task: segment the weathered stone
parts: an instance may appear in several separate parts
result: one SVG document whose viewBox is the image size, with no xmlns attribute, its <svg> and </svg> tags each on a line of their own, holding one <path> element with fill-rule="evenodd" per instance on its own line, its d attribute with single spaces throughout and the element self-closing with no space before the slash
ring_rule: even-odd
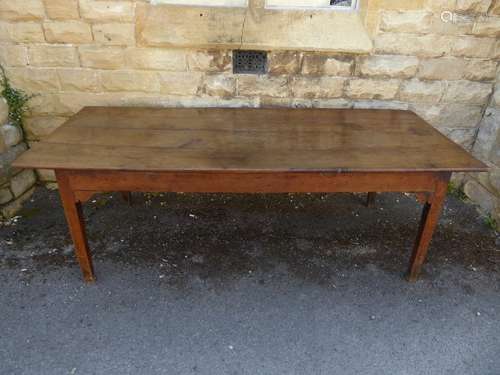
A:
<svg viewBox="0 0 500 375">
<path fill-rule="evenodd" d="M 488 173 L 489 183 L 490 185 L 493 189 L 497 196 L 500 196 L 500 167 L 495 167 L 491 169 L 489 175 Z"/>
<path fill-rule="evenodd" d="M 38 116 L 34 117 L 30 117 L 25 120 L 24 129 L 26 133 L 26 138 L 31 141 L 40 140 L 52 133 L 56 129 L 62 125 L 67 119 L 66 117 L 52 116 Z"/>
<path fill-rule="evenodd" d="M 435 80 L 456 80 L 461 79 L 464 77 L 467 66 L 467 61 L 461 58 L 447 57 L 442 58 L 424 59 L 421 63 L 417 76 L 422 79 Z"/>
<path fill-rule="evenodd" d="M 353 108 L 358 109 L 380 109 L 403 110 L 408 110 L 409 106 L 408 103 L 401 102 L 397 101 L 391 101 L 369 100 L 358 100 L 353 103 Z"/>
<path fill-rule="evenodd" d="M 103 45 L 115 45 L 128 46 L 135 45 L 135 25 L 131 23 L 108 23 L 106 24 L 97 24 L 92 26 L 93 33 L 95 41 Z"/>
<path fill-rule="evenodd" d="M 489 10 L 489 14 L 496 15 L 500 15 L 500 0 L 493 0 L 493 2 Z"/>
<path fill-rule="evenodd" d="M 419 63 L 419 60 L 415 57 L 384 55 L 380 55 L 378 56 L 374 56 L 362 58 L 358 66 L 359 72 L 362 76 L 385 77 L 402 77 L 407 78 L 412 77 L 416 74 Z"/>
<path fill-rule="evenodd" d="M 484 58 L 489 57 L 493 52 L 495 45 L 495 39 L 491 38 L 482 38 L 470 36 L 462 36 L 455 38 L 451 45 L 451 54 L 455 56 L 472 57 Z"/>
<path fill-rule="evenodd" d="M 449 138 L 456 143 L 462 146 L 466 150 L 470 151 L 475 139 L 476 133 L 476 129 L 472 128 L 465 129 L 447 128 L 440 128 L 439 130 Z"/>
<path fill-rule="evenodd" d="M 384 80 L 362 79 L 354 79 L 349 81 L 346 90 L 349 97 L 357 99 L 368 99 L 385 100 L 394 99 L 398 91 L 401 81 L 392 79 Z"/>
<path fill-rule="evenodd" d="M 21 43 L 41 43 L 45 42 L 44 32 L 42 28 L 41 24 L 33 22 L 17 22 L 8 24 L 7 31 L 10 41 Z M 0 32 L 4 32 L 0 30 Z"/>
<path fill-rule="evenodd" d="M 189 70 L 195 71 L 212 72 L 228 72 L 232 70 L 232 60 L 231 51 L 223 50 L 206 50 L 201 51 L 190 51 L 187 55 L 187 63 Z M 182 69 L 175 69 L 178 70 L 184 70 Z"/>
<path fill-rule="evenodd" d="M 130 22 L 134 20 L 134 4 L 130 1 L 119 1 L 115 0 L 111 1 L 93 0 L 80 0 L 80 13 L 82 18 L 86 20 L 99 22 L 104 21 Z"/>
<path fill-rule="evenodd" d="M 54 170 L 44 169 L 37 169 L 36 172 L 39 180 L 43 182 L 52 182 L 56 181 L 56 178 Z"/>
<path fill-rule="evenodd" d="M 467 61 L 467 66 L 465 71 L 464 78 L 469 80 L 486 81 L 490 81 L 495 79 L 497 67 L 497 62 L 490 60 L 472 59 Z"/>
<path fill-rule="evenodd" d="M 445 86 L 442 82 L 438 81 L 428 82 L 417 80 L 404 81 L 401 87 L 400 96 L 401 100 L 412 102 L 420 102 L 437 103 L 441 98 L 443 94 Z"/>
<path fill-rule="evenodd" d="M 488 83 L 483 83 L 467 81 L 452 81 L 448 82 L 446 91 L 443 97 L 443 102 L 458 102 L 476 104 L 486 104 L 487 101 L 492 91 L 492 85 Z"/>
<path fill-rule="evenodd" d="M 79 17 L 78 4 L 78 0 L 43 0 L 48 17 L 55 20 L 59 20 L 78 19 Z"/>
<path fill-rule="evenodd" d="M 481 120 L 483 107 L 478 105 L 452 104 L 434 105 L 414 103 L 410 103 L 410 109 L 412 110 L 432 125 L 438 128 L 455 128 L 459 129 L 472 128 L 476 128 Z"/>
<path fill-rule="evenodd" d="M 0 19 L 15 21 L 29 21 L 38 20 L 44 18 L 45 14 L 43 5 L 41 0 L 22 0 L 24 1 L 16 0 L 4 0 L 0 2 Z"/>
<path fill-rule="evenodd" d="M 302 54 L 298 52 L 290 51 L 275 51 L 268 54 L 268 73 L 272 75 L 293 74 L 299 73 L 302 56 Z"/>
<path fill-rule="evenodd" d="M 158 74 L 160 74 L 161 94 L 168 94 L 173 95 L 186 96 L 196 95 L 201 91 L 202 85 L 202 74 L 194 72 L 163 72 Z"/>
<path fill-rule="evenodd" d="M 335 56 L 314 53 L 316 54 L 305 54 L 303 58 L 302 67 L 302 74 L 307 75 L 315 75 L 344 76 L 348 76 L 352 75 L 353 67 L 354 63 L 353 59 L 349 57 Z"/>
<path fill-rule="evenodd" d="M 486 13 L 488 10 L 492 2 L 491 0 L 457 0 L 456 9 L 456 10 L 460 11 L 469 12 L 482 13 Z"/>
<path fill-rule="evenodd" d="M 11 178 L 10 185 L 11 190 L 15 197 L 19 197 L 24 193 L 36 183 L 36 176 L 33 170 L 24 170 Z"/>
<path fill-rule="evenodd" d="M 7 203 L 13 199 L 14 197 L 9 189 L 10 188 L 1 188 L 0 191 L 0 205 L 6 204 Z"/>
<path fill-rule="evenodd" d="M 86 46 L 81 46 L 79 50 L 80 59 L 82 67 L 101 69 L 117 69 L 125 67 L 125 58 L 124 49 L 117 47 L 108 47 Z"/>
<path fill-rule="evenodd" d="M 23 137 L 21 129 L 18 127 L 10 124 L 6 124 L 1 126 L 0 127 L 0 132 L 2 135 L 4 142 L 4 143 L 7 147 L 11 147 L 16 145 L 20 143 L 22 141 Z"/>
<path fill-rule="evenodd" d="M 475 18 L 467 14 L 457 13 L 455 12 L 450 14 L 448 13 L 438 13 L 438 12 L 433 15 L 432 22 L 429 32 L 433 34 L 450 35 L 464 35 L 471 34 L 474 24 Z M 453 5 L 452 7 L 442 10 L 445 12 L 449 12 L 453 9 Z"/>
<path fill-rule="evenodd" d="M 4 206 L 0 209 L 0 212 L 3 217 L 7 219 L 14 217 L 22 208 L 23 203 L 30 199 L 32 195 L 35 190 L 34 186 L 21 196 L 19 197 L 15 200 Z"/>
<path fill-rule="evenodd" d="M 472 30 L 472 33 L 479 36 L 494 37 L 500 37 L 500 17 L 487 16 L 489 17 L 481 17 L 476 21 Z"/>
<path fill-rule="evenodd" d="M 391 33 L 384 33 L 379 35 L 375 39 L 375 52 L 381 54 L 394 54 L 411 55 L 427 57 L 436 57 L 443 56 L 449 53 L 453 42 L 451 37 L 431 34 L 425 35 Z"/>
<path fill-rule="evenodd" d="M 31 66 L 40 67 L 72 67 L 79 66 L 79 60 L 76 48 L 70 46 L 44 45 L 35 45 L 29 47 L 29 61 Z"/>
<path fill-rule="evenodd" d="M 182 50 L 146 49 L 148 48 L 133 48 L 126 50 L 126 57 L 127 65 L 132 68 L 148 70 L 149 69 L 155 70 L 176 71 L 186 71 L 186 53 Z"/>
<path fill-rule="evenodd" d="M 288 81 L 286 77 L 282 76 L 276 76 L 270 77 L 254 75 L 241 75 L 237 77 L 238 87 L 238 95 L 254 96 L 288 97 Z"/>
<path fill-rule="evenodd" d="M 450 10 L 454 9 L 456 2 L 456 0 L 426 0 L 425 5 L 425 9 L 436 11 Z"/>
<path fill-rule="evenodd" d="M 100 83 L 99 76 L 98 72 L 94 70 L 80 69 L 58 69 L 57 71 L 62 90 L 67 91 L 89 91 L 94 92 L 100 90 Z"/>
<path fill-rule="evenodd" d="M 7 123 L 8 119 L 9 109 L 6 101 L 4 98 L 0 97 L 0 126 L 6 123 Z"/>
<path fill-rule="evenodd" d="M 492 104 L 497 107 L 500 107 L 500 88 L 497 83 L 493 97 Z"/>
<path fill-rule="evenodd" d="M 346 79 L 343 78 L 333 77 L 294 77 L 290 84 L 292 95 L 298 98 L 312 99 L 327 98 L 338 98 L 342 96 Z"/>
<path fill-rule="evenodd" d="M 100 76 L 101 84 L 104 90 L 113 91 L 128 91 L 151 92 L 160 92 L 160 85 L 157 74 L 153 72 L 135 71 L 101 71 Z"/>
<path fill-rule="evenodd" d="M 486 213 L 491 213 L 495 209 L 496 201 L 494 194 L 490 192 L 476 181 L 474 180 L 470 180 L 465 183 L 464 188 L 464 193 L 474 202 L 478 204 L 482 210 Z"/>
<path fill-rule="evenodd" d="M 34 93 L 49 90 L 59 90 L 60 88 L 57 76 L 56 71 L 52 69 L 32 68 L 14 68 L 9 70 L 9 76 L 13 85 L 26 91 L 29 93 Z"/>
<path fill-rule="evenodd" d="M 333 98 L 335 99 L 314 99 L 310 101 L 312 108 L 328 108 L 332 109 L 351 108 L 353 103 L 345 99 Z M 298 99 L 295 99 L 291 102 L 291 106 L 294 107 L 306 108 L 307 107 L 304 103 L 304 100 L 297 102 Z"/>
<path fill-rule="evenodd" d="M 382 11 L 381 18 L 380 29 L 383 31 L 397 32 L 414 33 L 425 33 L 429 31 L 432 21 L 432 13 L 424 11 Z"/>
<path fill-rule="evenodd" d="M 28 64 L 27 47 L 20 45 L 0 44 L 0 64 L 5 67 L 18 67 L 25 66 Z"/>
<path fill-rule="evenodd" d="M 205 77 L 204 92 L 211 96 L 216 96 L 225 98 L 229 98 L 235 95 L 236 87 L 236 82 L 234 77 L 226 75 L 209 75 Z"/>
<path fill-rule="evenodd" d="M 485 113 L 480 125 L 479 130 L 473 150 L 475 155 L 483 160 L 490 160 L 496 142 L 500 135 L 500 109 L 488 108 Z"/>
<path fill-rule="evenodd" d="M 46 22 L 43 24 L 47 41 L 51 43 L 69 43 L 76 44 L 91 43 L 93 40 L 91 28 L 89 24 L 79 21 L 67 20 L 69 21 L 54 21 Z"/>
</svg>

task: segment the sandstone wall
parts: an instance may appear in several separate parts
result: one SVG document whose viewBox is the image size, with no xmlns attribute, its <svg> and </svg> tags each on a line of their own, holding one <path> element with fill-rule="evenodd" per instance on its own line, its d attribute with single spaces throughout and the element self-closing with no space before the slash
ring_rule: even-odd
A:
<svg viewBox="0 0 500 375">
<path fill-rule="evenodd" d="M 173 13 L 164 6 L 151 6 L 147 0 L 17 0 L 0 2 L 0 62 L 5 66 L 13 84 L 27 92 L 41 94 L 32 100 L 32 112 L 26 122 L 25 133 L 29 142 L 39 141 L 85 105 L 240 106 L 280 105 L 285 106 L 377 108 L 401 108 L 415 111 L 442 132 L 469 150 L 473 148 L 477 134 L 495 144 L 492 126 L 498 128 L 498 92 L 492 100 L 500 55 L 500 0 L 361 0 L 359 19 L 374 47 L 367 53 L 366 35 L 352 36 L 353 15 L 331 14 L 335 19 L 331 26 L 322 24 L 322 34 L 331 33 L 321 46 L 321 53 L 298 47 L 303 39 L 314 44 L 315 36 L 307 35 L 307 25 L 287 16 L 300 32 L 291 34 L 289 46 L 282 36 L 273 43 L 273 33 L 265 29 L 273 26 L 272 15 L 252 10 L 246 13 L 233 12 L 240 18 L 230 19 L 211 10 L 198 16 L 210 15 L 208 23 L 200 23 L 200 31 L 186 30 L 182 12 L 195 12 L 178 6 Z M 269 75 L 232 75 L 232 48 L 247 39 L 265 40 L 269 46 Z M 223 35 L 227 43 L 218 46 L 216 39 L 198 46 L 191 41 L 212 38 L 212 34 Z M 491 153 L 480 152 L 479 139 L 474 150 L 484 159 L 499 164 Z M 41 180 L 53 181 L 53 173 L 40 171 Z M 331 51 L 327 51 L 330 40 L 344 40 L 343 44 L 334 43 Z M 316 22 L 329 22 L 327 16 L 319 16 Z M 262 5 L 262 0 L 250 0 L 252 6 Z M 242 23 L 250 27 L 252 35 L 247 35 Z M 357 45 L 346 49 L 346 41 Z M 483 200 L 484 196 L 475 194 L 472 198 Z M 488 192 L 498 191 L 488 186 Z"/>
</svg>

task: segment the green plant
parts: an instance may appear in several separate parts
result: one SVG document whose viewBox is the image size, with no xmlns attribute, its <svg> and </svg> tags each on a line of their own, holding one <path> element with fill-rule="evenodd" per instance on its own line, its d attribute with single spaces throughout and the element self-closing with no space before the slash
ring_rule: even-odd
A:
<svg viewBox="0 0 500 375">
<path fill-rule="evenodd" d="M 495 219 L 493 218 L 491 214 L 490 214 L 486 216 L 484 220 L 485 224 L 490 228 L 494 230 L 497 230 L 497 223 Z"/>
<path fill-rule="evenodd" d="M 0 70 L 1 74 L 0 81 L 0 85 L 2 86 L 2 90 L 0 94 L 6 100 L 8 107 L 9 112 L 8 117 L 11 124 L 17 126 L 22 129 L 23 127 L 23 120 L 24 116 L 29 109 L 27 104 L 30 99 L 34 97 L 34 95 L 29 95 L 20 89 L 16 89 L 12 87 L 8 78 L 5 71 L 4 67 L 0 64 Z"/>
<path fill-rule="evenodd" d="M 448 185 L 448 194 L 451 196 L 453 196 L 458 199 L 462 201 L 466 201 L 468 197 L 467 196 L 460 187 L 455 184 L 454 182 L 450 182 Z"/>
</svg>

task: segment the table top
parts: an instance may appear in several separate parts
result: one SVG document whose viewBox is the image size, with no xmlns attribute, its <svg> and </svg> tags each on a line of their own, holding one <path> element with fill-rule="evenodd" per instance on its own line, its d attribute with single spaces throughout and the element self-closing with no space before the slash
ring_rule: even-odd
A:
<svg viewBox="0 0 500 375">
<path fill-rule="evenodd" d="M 486 166 L 443 135 L 412 112 L 394 110 L 341 109 L 232 108 L 150 108 L 128 107 L 85 107 L 44 140 L 35 144 L 14 162 L 15 167 L 53 169 L 149 171 L 183 171 L 339 172 L 486 171 Z"/>
</svg>

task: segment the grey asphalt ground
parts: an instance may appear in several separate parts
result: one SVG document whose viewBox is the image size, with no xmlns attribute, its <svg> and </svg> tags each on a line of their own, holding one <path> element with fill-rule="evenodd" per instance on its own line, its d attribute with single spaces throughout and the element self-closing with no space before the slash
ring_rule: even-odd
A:
<svg viewBox="0 0 500 375">
<path fill-rule="evenodd" d="M 72 251 L 57 193 L 39 189 L 16 222 L 0 227 L 0 374 L 402 374 L 455 374 L 500 375 L 500 257 L 498 237 L 470 205 L 449 197 L 421 280 L 411 285 L 403 279 L 415 233 L 420 208 L 411 195 L 382 194 L 372 210 L 362 206 L 362 195 L 341 194 L 333 195 L 135 195 L 132 208 L 113 195 L 101 195 L 87 205 L 89 239 L 94 252 L 97 284 L 83 285 Z"/>
</svg>

